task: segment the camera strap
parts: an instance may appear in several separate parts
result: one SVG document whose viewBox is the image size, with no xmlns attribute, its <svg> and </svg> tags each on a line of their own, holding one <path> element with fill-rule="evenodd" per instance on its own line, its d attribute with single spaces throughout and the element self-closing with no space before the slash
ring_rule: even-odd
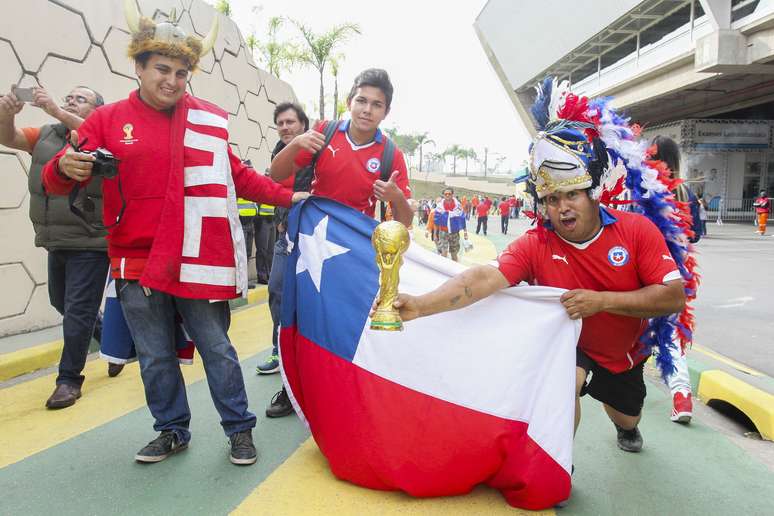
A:
<svg viewBox="0 0 774 516">
<path fill-rule="evenodd" d="M 106 226 L 101 223 L 90 222 L 86 217 L 83 210 L 78 206 L 82 204 L 86 211 L 94 211 L 95 206 L 92 200 L 87 196 L 82 200 L 78 198 L 82 188 L 81 183 L 77 183 L 70 192 L 69 197 L 69 203 L 70 211 L 90 227 L 99 231 L 103 231 L 114 227 L 119 223 L 124 213 L 126 206 L 126 202 L 122 190 L 121 178 L 120 173 L 117 175 L 118 189 L 122 205 L 116 218 L 115 222 Z"/>
</svg>

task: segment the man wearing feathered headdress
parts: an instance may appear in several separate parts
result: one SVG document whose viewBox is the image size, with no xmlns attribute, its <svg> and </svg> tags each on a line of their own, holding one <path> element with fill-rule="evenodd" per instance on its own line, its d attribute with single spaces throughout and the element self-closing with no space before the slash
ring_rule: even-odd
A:
<svg viewBox="0 0 774 516">
<path fill-rule="evenodd" d="M 650 217 L 603 207 L 600 201 L 609 201 L 625 184 L 634 190 L 632 199 L 646 197 L 656 205 L 643 208 L 646 213 L 652 208 L 663 215 L 675 207 L 669 191 L 656 185 L 656 171 L 643 169 L 647 144 L 640 145 L 632 132 L 604 102 L 592 104 L 571 94 L 566 86 L 548 79 L 539 90 L 533 113 L 540 131 L 530 148 L 529 188 L 535 200 L 538 226 L 513 242 L 498 258 L 498 264 L 472 267 L 428 294 L 417 296 L 400 294 L 395 304 L 404 321 L 449 310 L 462 308 L 520 282 L 566 289 L 560 300 L 570 318 L 584 320 L 577 348 L 575 428 L 580 421 L 580 396 L 587 393 L 602 402 L 617 431 L 617 445 L 625 451 L 638 452 L 643 447 L 638 425 L 645 396 L 643 367 L 652 346 L 659 345 L 659 361 L 668 371 L 671 366 L 668 350 L 677 321 L 670 318 L 685 308 L 686 294 L 683 282 L 683 256 L 672 244 L 685 242 L 684 235 L 664 221 L 651 222 Z M 675 231 L 666 237 L 660 230 L 662 223 Z"/>
<path fill-rule="evenodd" d="M 158 462 L 186 448 L 191 437 L 189 426 L 191 417 L 184 383 L 175 353 L 175 312 L 180 314 L 201 355 L 214 402 L 231 445 L 230 460 L 236 464 L 252 464 L 257 460 L 251 432 L 257 418 L 250 413 L 238 357 L 227 335 L 230 318 L 228 301 L 247 292 L 246 253 L 235 197 L 286 207 L 308 194 L 295 194 L 243 165 L 228 146 L 227 113 L 215 105 L 185 93 L 187 82 L 202 56 L 211 50 L 217 34 L 217 16 L 205 40 L 184 34 L 172 12 L 169 22 L 157 23 L 140 16 L 133 0 L 125 0 L 125 12 L 132 39 L 127 53 L 134 61 L 140 87 L 125 100 L 99 108 L 71 137 L 72 146 L 61 151 L 45 167 L 42 178 L 47 192 L 64 195 L 88 183 L 94 174 L 105 175 L 103 220 L 108 233 L 111 274 L 136 348 L 147 402 L 160 435 L 135 455 L 138 462 Z M 118 175 L 106 174 L 110 167 L 96 166 L 93 150 L 105 160 L 111 156 L 118 160 Z"/>
</svg>

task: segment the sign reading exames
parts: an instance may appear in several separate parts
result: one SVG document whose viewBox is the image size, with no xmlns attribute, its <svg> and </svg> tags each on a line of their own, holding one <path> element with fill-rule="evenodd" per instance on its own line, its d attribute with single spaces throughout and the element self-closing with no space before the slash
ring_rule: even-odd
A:
<svg viewBox="0 0 774 516">
<path fill-rule="evenodd" d="M 688 143 L 696 150 L 732 151 L 737 150 L 768 149 L 771 145 L 771 126 L 769 121 L 757 120 L 688 120 L 689 126 L 688 131 L 690 135 Z"/>
</svg>

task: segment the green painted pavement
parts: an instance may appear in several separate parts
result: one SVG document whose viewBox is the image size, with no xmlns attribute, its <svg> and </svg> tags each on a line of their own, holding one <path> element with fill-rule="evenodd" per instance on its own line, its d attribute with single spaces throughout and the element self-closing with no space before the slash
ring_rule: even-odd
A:
<svg viewBox="0 0 774 516">
<path fill-rule="evenodd" d="M 576 469 L 572 497 L 567 508 L 561 510 L 560 514 L 597 515 L 637 514 L 647 515 L 696 514 L 708 515 L 725 514 L 770 515 L 774 506 L 774 473 L 724 436 L 696 419 L 687 427 L 670 422 L 671 398 L 653 382 L 660 382 L 658 378 L 648 378 L 648 393 L 640 426 L 645 445 L 642 452 L 636 455 L 617 449 L 614 428 L 599 403 L 588 397 L 583 398 L 581 423 L 575 441 L 574 452 Z"/>
<path fill-rule="evenodd" d="M 296 416 L 277 419 L 264 418 L 263 409 L 281 385 L 280 375 L 256 377 L 254 368 L 261 354 L 243 360 L 242 366 L 251 407 L 259 418 L 253 436 L 260 456 L 257 464 L 245 467 L 233 466 L 228 459 L 229 445 L 221 427 L 205 381 L 196 382 L 188 387 L 189 402 L 192 410 L 192 440 L 189 449 L 158 464 L 146 465 L 134 463 L 134 454 L 156 435 L 152 428 L 152 419 L 147 408 L 143 408 L 15 464 L 0 470 L 0 514 L 25 515 L 141 514 L 146 515 L 193 514 L 225 514 L 235 507 L 310 435 Z"/>
</svg>

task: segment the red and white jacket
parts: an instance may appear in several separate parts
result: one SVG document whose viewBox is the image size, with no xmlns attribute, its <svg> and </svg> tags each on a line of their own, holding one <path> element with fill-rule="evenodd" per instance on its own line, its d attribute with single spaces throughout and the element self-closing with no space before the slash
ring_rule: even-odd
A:
<svg viewBox="0 0 774 516">
<path fill-rule="evenodd" d="M 108 251 L 115 268 L 113 277 L 128 277 L 124 265 L 130 261 L 136 274 L 139 263 L 141 284 L 179 297 L 206 299 L 227 299 L 247 294 L 247 263 L 245 246 L 236 203 L 237 197 L 288 208 L 291 204 L 292 192 L 244 165 L 232 152 L 228 144 L 227 113 L 213 104 L 186 94 L 171 112 L 155 110 L 143 102 L 135 90 L 127 99 L 98 108 L 78 130 L 83 149 L 91 151 L 99 147 L 107 149 L 120 160 L 119 172 L 126 208 L 119 224 L 108 231 Z M 47 193 L 65 195 L 73 188 L 75 182 L 59 173 L 58 163 L 65 148 L 44 167 L 42 178 Z M 122 205 L 117 177 L 103 181 L 105 226 L 114 223 Z"/>
</svg>

